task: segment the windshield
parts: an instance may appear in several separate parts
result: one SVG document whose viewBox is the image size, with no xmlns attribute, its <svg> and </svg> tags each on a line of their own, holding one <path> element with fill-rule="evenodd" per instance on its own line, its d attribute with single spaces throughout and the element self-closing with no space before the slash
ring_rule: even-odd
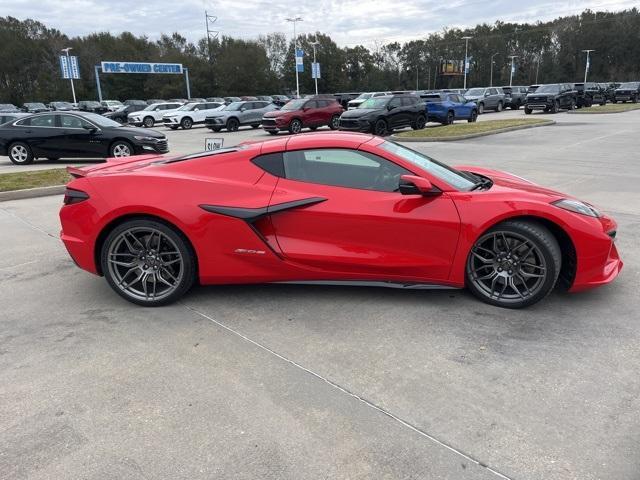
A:
<svg viewBox="0 0 640 480">
<path fill-rule="evenodd" d="M 93 113 L 82 114 L 82 118 L 85 118 L 101 127 L 121 127 L 124 126 L 117 122 L 107 118 L 101 115 Z"/>
<path fill-rule="evenodd" d="M 469 190 L 475 186 L 474 182 L 461 172 L 430 158 L 420 153 L 390 141 L 385 141 L 379 146 L 383 149 L 425 170 L 454 187 L 460 190 Z"/>
<path fill-rule="evenodd" d="M 242 107 L 244 104 L 244 102 L 232 102 L 224 108 L 224 110 L 231 111 L 239 111 Z"/>
<path fill-rule="evenodd" d="M 363 102 L 360 106 L 361 109 L 380 109 L 385 107 L 389 101 L 389 98 L 381 97 L 371 98 Z"/>
<path fill-rule="evenodd" d="M 372 97 L 372 94 L 370 93 L 363 93 L 356 97 L 356 99 L 364 99 L 362 100 L 368 99 Z"/>
<path fill-rule="evenodd" d="M 465 94 L 465 96 L 480 96 L 484 94 L 484 89 L 482 88 L 471 88 L 473 89 L 469 89 Z"/>
<path fill-rule="evenodd" d="M 177 111 L 190 111 L 194 109 L 195 107 L 196 106 L 200 104 L 198 103 L 188 103 L 190 104 L 186 104 L 178 108 Z"/>
<path fill-rule="evenodd" d="M 154 104 L 156 103 L 148 105 L 146 108 L 143 109 L 146 111 L 154 110 L 158 104 Z"/>
<path fill-rule="evenodd" d="M 536 89 L 535 93 L 558 93 L 559 91 L 559 86 L 557 85 L 542 85 Z"/>
<path fill-rule="evenodd" d="M 11 104 L 0 104 L 0 109 L 4 109 L 17 110 L 17 108 L 15 105 Z"/>
<path fill-rule="evenodd" d="M 637 88 L 639 84 L 638 82 L 624 82 L 626 83 L 622 83 L 619 88 L 623 89 L 626 88 Z"/>
<path fill-rule="evenodd" d="M 292 100 L 285 104 L 285 105 L 280 109 L 285 111 L 288 110 L 298 110 L 302 108 L 306 102 L 308 100 L 301 99 L 297 99 L 299 100 Z"/>
</svg>

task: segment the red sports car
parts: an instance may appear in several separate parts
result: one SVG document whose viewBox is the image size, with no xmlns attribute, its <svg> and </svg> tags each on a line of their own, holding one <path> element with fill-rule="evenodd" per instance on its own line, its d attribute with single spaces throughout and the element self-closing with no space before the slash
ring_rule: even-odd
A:
<svg viewBox="0 0 640 480">
<path fill-rule="evenodd" d="M 451 168 L 407 147 L 371 135 L 327 132 L 280 138 L 176 158 L 149 155 L 109 160 L 105 165 L 68 169 L 76 178 L 68 184 L 61 213 L 61 237 L 74 261 L 83 269 L 105 277 L 116 293 L 135 303 L 149 306 L 166 304 L 180 298 L 194 284 L 232 284 L 274 282 L 372 285 L 405 288 L 468 288 L 483 301 L 500 307 L 521 308 L 541 300 L 557 285 L 576 292 L 611 282 L 623 267 L 615 245 L 616 223 L 588 204 L 507 173 L 474 167 Z"/>
</svg>

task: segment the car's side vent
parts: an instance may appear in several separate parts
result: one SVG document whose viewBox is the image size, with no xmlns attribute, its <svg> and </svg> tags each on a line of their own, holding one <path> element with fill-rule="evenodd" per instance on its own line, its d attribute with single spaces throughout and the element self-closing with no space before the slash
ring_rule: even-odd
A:
<svg viewBox="0 0 640 480">
<path fill-rule="evenodd" d="M 617 234 L 617 232 L 616 230 L 612 230 L 606 233 L 613 239 L 615 239 Z"/>
</svg>

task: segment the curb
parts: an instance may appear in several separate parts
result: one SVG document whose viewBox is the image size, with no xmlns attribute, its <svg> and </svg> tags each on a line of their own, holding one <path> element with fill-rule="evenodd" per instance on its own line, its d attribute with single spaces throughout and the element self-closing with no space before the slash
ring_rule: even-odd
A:
<svg viewBox="0 0 640 480">
<path fill-rule="evenodd" d="M 51 186 L 34 188 L 1 192 L 0 193 L 0 202 L 14 200 L 32 198 L 64 194 L 66 186 L 64 185 L 57 185 L 55 186 Z"/>
<path fill-rule="evenodd" d="M 640 106 L 639 108 L 629 109 L 630 110 L 614 111 L 601 111 L 603 112 L 596 111 L 587 113 L 580 111 L 575 110 L 566 112 L 569 114 L 590 115 L 596 115 L 617 114 L 626 113 L 640 110 Z"/>
<path fill-rule="evenodd" d="M 539 127 L 552 125 L 556 123 L 554 120 L 546 120 L 539 123 L 527 125 L 522 125 L 502 128 L 497 130 L 461 135 L 453 137 L 403 137 L 396 135 L 391 135 L 390 138 L 395 141 L 402 142 L 444 142 L 462 140 L 486 136 L 513 131 Z"/>
</svg>

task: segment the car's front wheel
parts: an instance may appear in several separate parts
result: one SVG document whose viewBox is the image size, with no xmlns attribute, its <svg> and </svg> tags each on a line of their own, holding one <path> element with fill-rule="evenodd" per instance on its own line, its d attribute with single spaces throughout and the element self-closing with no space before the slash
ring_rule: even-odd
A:
<svg viewBox="0 0 640 480">
<path fill-rule="evenodd" d="M 134 154 L 131 144 L 123 140 L 118 140 L 111 145 L 110 150 L 110 157 L 128 157 Z"/>
<path fill-rule="evenodd" d="M 469 123 L 472 123 L 477 121 L 478 114 L 477 110 L 473 109 L 468 120 Z"/>
<path fill-rule="evenodd" d="M 481 116 L 484 112 L 484 105 L 483 103 L 479 103 L 478 106 L 478 112 Z"/>
<path fill-rule="evenodd" d="M 299 119 L 295 119 L 290 122 L 289 127 L 289 132 L 293 134 L 297 134 L 301 132 L 302 128 L 302 123 Z"/>
<path fill-rule="evenodd" d="M 333 115 L 329 124 L 330 129 L 332 130 L 336 130 L 339 128 L 340 120 L 340 116 L 338 115 Z"/>
<path fill-rule="evenodd" d="M 150 128 L 154 126 L 155 122 L 154 118 L 149 116 L 148 116 L 143 119 L 143 125 L 148 128 Z"/>
<path fill-rule="evenodd" d="M 226 127 L 229 132 L 234 132 L 238 130 L 240 125 L 238 120 L 234 118 L 229 118 L 226 124 Z"/>
<path fill-rule="evenodd" d="M 195 255 L 187 239 L 179 232 L 159 221 L 148 219 L 138 219 L 124 222 L 112 230 L 106 238 L 101 250 L 101 265 L 102 271 L 110 286 L 120 295 L 131 302 L 146 306 L 158 306 L 170 303 L 178 299 L 191 288 L 195 280 L 196 264 Z"/>
<path fill-rule="evenodd" d="M 553 234 L 544 226 L 535 222 L 514 220 L 504 222 L 492 228 L 484 234 L 474 243 L 468 256 L 466 268 L 466 284 L 472 293 L 483 301 L 492 305 L 509 308 L 522 308 L 538 302 L 549 294 L 555 285 L 560 272 L 561 260 L 561 250 Z"/>
<path fill-rule="evenodd" d="M 556 99 L 556 102 L 555 100 L 551 109 L 551 113 L 558 113 L 560 109 L 560 105 L 558 101 Z"/>
<path fill-rule="evenodd" d="M 193 122 L 191 118 L 187 117 L 186 117 L 182 119 L 180 125 L 183 129 L 191 129 L 193 125 Z"/>
<path fill-rule="evenodd" d="M 29 145 L 23 142 L 15 142 L 9 146 L 8 151 L 8 155 L 11 162 L 17 165 L 25 165 L 33 163 L 34 157 L 32 151 Z"/>
</svg>

